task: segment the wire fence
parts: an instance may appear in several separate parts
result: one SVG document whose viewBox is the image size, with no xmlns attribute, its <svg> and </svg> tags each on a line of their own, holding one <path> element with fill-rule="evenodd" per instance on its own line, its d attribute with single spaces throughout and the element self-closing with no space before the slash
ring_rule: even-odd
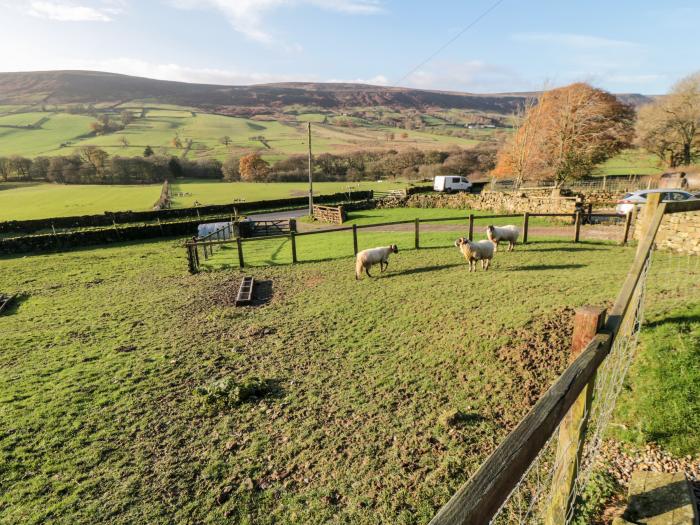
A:
<svg viewBox="0 0 700 525">
<path fill-rule="evenodd" d="M 561 188 L 575 191 L 608 191 L 616 193 L 634 191 L 646 188 L 656 179 L 654 177 L 646 175 L 628 175 L 630 176 L 598 177 L 593 179 L 577 180 L 570 181 L 565 183 Z M 522 191 L 535 189 L 542 190 L 552 190 L 556 188 L 552 181 L 543 180 L 541 181 L 525 181 L 521 184 L 517 185 L 512 181 L 495 181 L 488 185 L 488 189 L 495 191 Z"/>
<path fill-rule="evenodd" d="M 651 260 L 649 256 L 634 293 L 633 303 L 629 306 L 618 334 L 607 357 L 598 369 L 590 399 L 577 419 L 578 423 L 575 429 L 565 428 L 572 420 L 565 418 L 557 427 L 506 501 L 490 522 L 499 525 L 570 524 L 575 516 L 575 502 L 581 495 L 588 482 L 596 464 L 603 440 L 605 430 L 609 424 L 626 376 L 635 354 L 645 311 L 645 297 Z M 564 494 L 566 501 L 561 505 L 555 500 L 561 496 L 559 488 L 568 481 L 573 489 Z M 583 442 L 562 438 L 566 435 L 585 436 Z M 566 465 L 573 458 L 573 470 L 567 472 Z M 571 481 L 561 478 L 571 475 Z"/>
<path fill-rule="evenodd" d="M 578 523 L 577 506 L 597 467 L 603 442 L 630 367 L 635 355 L 646 312 L 650 310 L 670 310 L 691 301 L 700 301 L 700 256 L 655 250 L 656 235 L 663 220 L 668 220 L 668 213 L 700 212 L 699 204 L 661 204 L 657 198 L 648 204 L 642 217 L 642 236 L 635 259 L 615 302 L 606 319 L 602 307 L 594 317 L 589 311 L 576 320 L 571 364 L 471 478 L 432 519 L 431 525 L 466 523 L 475 524 L 535 524 L 554 525 Z"/>
</svg>

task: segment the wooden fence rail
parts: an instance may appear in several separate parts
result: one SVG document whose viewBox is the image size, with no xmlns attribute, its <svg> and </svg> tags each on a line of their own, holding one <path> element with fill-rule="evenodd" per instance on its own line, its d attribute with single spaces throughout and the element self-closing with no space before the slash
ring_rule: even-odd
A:
<svg viewBox="0 0 700 525">
<path fill-rule="evenodd" d="M 468 238 L 473 241 L 476 222 L 491 219 L 522 218 L 522 243 L 530 243 L 529 227 L 530 217 L 564 217 L 571 218 L 575 224 L 574 241 L 579 243 L 583 213 L 528 213 L 524 214 L 510 214 L 470 215 L 462 217 L 442 217 L 423 219 L 413 219 L 370 224 L 346 226 L 302 232 L 296 232 L 296 222 L 291 220 L 289 226 L 289 232 L 260 236 L 235 239 L 225 239 L 217 238 L 217 231 L 199 239 L 194 239 L 186 243 L 190 271 L 194 273 L 199 269 L 198 248 L 202 248 L 205 260 L 213 254 L 213 247 L 225 244 L 235 244 L 239 252 L 239 266 L 243 267 L 242 243 L 276 239 L 287 239 L 292 243 L 293 263 L 297 262 L 297 248 L 296 239 L 303 236 L 327 234 L 352 231 L 353 241 L 353 254 L 358 252 L 358 230 L 373 229 L 390 226 L 403 225 L 413 225 L 415 238 L 414 245 L 416 249 L 420 249 L 420 225 L 426 223 L 467 221 Z M 590 214 L 586 213 L 586 217 L 615 218 L 624 219 L 624 215 L 597 213 Z M 626 219 L 625 235 L 622 244 L 627 244 L 631 222 L 629 215 Z"/>
</svg>

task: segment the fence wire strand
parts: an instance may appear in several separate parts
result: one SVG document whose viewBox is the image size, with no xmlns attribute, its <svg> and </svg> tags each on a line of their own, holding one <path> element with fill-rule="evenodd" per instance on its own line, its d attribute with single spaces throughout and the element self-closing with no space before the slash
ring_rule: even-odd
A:
<svg viewBox="0 0 700 525">
<path fill-rule="evenodd" d="M 570 442 L 563 446 L 559 439 L 560 423 L 504 504 L 491 521 L 494 525 L 537 524 L 545 523 L 545 517 L 553 497 L 554 477 L 568 458 L 574 455 L 576 464 L 572 495 L 566 511 L 565 524 L 571 523 L 575 515 L 575 500 L 581 495 L 591 476 L 603 441 L 604 433 L 611 419 L 615 405 L 636 350 L 640 331 L 644 318 L 646 289 L 651 267 L 652 253 L 650 253 L 638 282 L 632 302 L 628 308 L 619 331 L 613 342 L 610 352 L 597 371 L 590 407 L 581 419 L 581 425 L 587 425 L 584 433 L 582 426 L 578 429 L 585 437 L 583 443 Z"/>
</svg>

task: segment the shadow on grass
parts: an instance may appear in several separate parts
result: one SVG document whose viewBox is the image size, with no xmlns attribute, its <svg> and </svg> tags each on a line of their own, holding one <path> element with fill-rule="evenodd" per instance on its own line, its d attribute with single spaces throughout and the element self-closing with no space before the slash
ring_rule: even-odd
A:
<svg viewBox="0 0 700 525">
<path fill-rule="evenodd" d="M 273 296 L 273 284 L 271 280 L 256 280 L 255 283 L 251 305 L 252 306 L 257 307 L 262 306 L 270 302 Z"/>
<path fill-rule="evenodd" d="M 682 315 L 678 316 L 666 317 L 650 322 L 645 324 L 645 327 L 650 328 L 670 324 L 674 324 L 678 325 L 683 324 L 700 323 L 700 315 L 694 314 L 696 315 Z"/>
<path fill-rule="evenodd" d="M 543 265 L 520 266 L 516 266 L 509 269 L 509 270 L 514 271 L 539 271 L 554 270 L 573 269 L 577 269 L 586 267 L 588 265 L 580 264 L 569 264 L 547 265 L 541 264 Z"/>
<path fill-rule="evenodd" d="M 541 248 L 527 249 L 524 251 L 531 252 L 575 252 L 598 251 L 602 251 L 602 248 L 586 247 L 580 247 L 551 247 Z"/>
<path fill-rule="evenodd" d="M 11 298 L 5 304 L 5 299 L 0 300 L 0 316 L 7 316 L 16 314 L 19 309 L 22 302 L 29 298 L 29 294 L 18 294 Z"/>
<path fill-rule="evenodd" d="M 388 278 L 406 275 L 417 274 L 443 270 L 463 266 L 463 264 L 459 263 L 450 264 L 427 266 L 414 268 L 410 269 L 387 274 L 376 274 L 372 277 L 379 277 Z"/>
</svg>

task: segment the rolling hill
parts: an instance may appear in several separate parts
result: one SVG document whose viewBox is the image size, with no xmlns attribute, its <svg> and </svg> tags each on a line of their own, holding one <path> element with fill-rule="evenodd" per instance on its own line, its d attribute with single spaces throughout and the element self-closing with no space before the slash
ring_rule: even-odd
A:
<svg viewBox="0 0 700 525">
<path fill-rule="evenodd" d="M 528 93 L 489 94 L 475 94 L 344 83 L 284 83 L 243 86 L 229 86 L 166 81 L 109 73 L 90 71 L 46 71 L 38 72 L 0 73 L 0 104 L 48 103 L 53 104 L 76 103 L 122 103 L 135 100 L 147 100 L 152 102 L 213 109 L 218 107 L 248 109 L 250 113 L 259 113 L 262 108 L 280 108 L 293 105 L 313 106 L 329 110 L 368 106 L 382 106 L 398 109 L 456 109 L 509 114 L 522 102 Z M 636 104 L 644 101 L 646 97 L 639 95 L 622 95 Z"/>
</svg>

